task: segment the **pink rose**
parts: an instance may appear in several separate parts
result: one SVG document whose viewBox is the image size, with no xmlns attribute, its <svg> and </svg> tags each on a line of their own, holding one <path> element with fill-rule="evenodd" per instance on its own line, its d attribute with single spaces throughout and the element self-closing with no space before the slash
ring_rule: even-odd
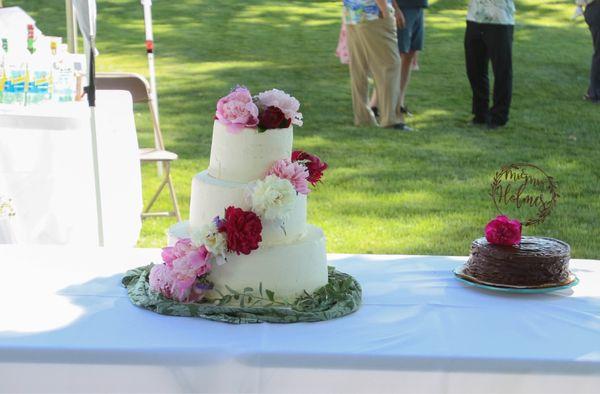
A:
<svg viewBox="0 0 600 394">
<path fill-rule="evenodd" d="M 256 127 L 258 124 L 258 108 L 253 102 L 252 97 L 248 89 L 239 86 L 228 95 L 220 99 L 217 103 L 217 108 L 215 118 L 229 129 L 228 131 L 235 134 L 240 132 L 246 127 Z"/>
<path fill-rule="evenodd" d="M 288 159 L 281 159 L 276 162 L 267 173 L 267 175 L 275 175 L 280 178 L 289 180 L 292 184 L 298 193 L 306 195 L 310 193 L 308 185 L 309 170 L 306 167 L 298 162 L 293 162 Z"/>
<path fill-rule="evenodd" d="M 503 215 L 502 216 L 498 216 L 487 224 L 485 230 L 485 235 L 488 242 L 492 244 L 509 246 L 519 244 L 521 240 L 522 224 L 517 220 L 512 220 Z"/>
</svg>

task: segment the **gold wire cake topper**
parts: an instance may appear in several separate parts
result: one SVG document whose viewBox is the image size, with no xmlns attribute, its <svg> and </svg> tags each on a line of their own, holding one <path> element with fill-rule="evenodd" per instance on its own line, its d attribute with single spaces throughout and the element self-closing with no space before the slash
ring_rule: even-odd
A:
<svg viewBox="0 0 600 394">
<path fill-rule="evenodd" d="M 517 211 L 526 217 L 520 219 L 524 226 L 529 226 L 541 223 L 548 217 L 556 206 L 559 197 L 557 184 L 554 178 L 537 166 L 525 163 L 517 163 L 503 166 L 495 175 L 492 182 L 490 195 L 498 212 L 503 216 L 508 209 Z"/>
</svg>

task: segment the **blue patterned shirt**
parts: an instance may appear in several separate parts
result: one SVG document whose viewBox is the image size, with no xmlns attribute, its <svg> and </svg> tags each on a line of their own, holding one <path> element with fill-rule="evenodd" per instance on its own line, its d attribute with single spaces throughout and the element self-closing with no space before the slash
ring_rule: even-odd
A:
<svg viewBox="0 0 600 394">
<path fill-rule="evenodd" d="M 514 17 L 515 11 L 514 0 L 470 0 L 468 11 L 467 20 L 470 21 L 480 23 L 493 24 L 514 25 L 515 21 Z"/>
<path fill-rule="evenodd" d="M 357 24 L 365 21 L 374 20 L 379 18 L 379 9 L 375 0 L 343 0 L 343 10 L 344 20 L 346 24 Z M 392 9 L 393 7 L 391 1 L 393 0 L 387 0 L 388 8 Z"/>
</svg>

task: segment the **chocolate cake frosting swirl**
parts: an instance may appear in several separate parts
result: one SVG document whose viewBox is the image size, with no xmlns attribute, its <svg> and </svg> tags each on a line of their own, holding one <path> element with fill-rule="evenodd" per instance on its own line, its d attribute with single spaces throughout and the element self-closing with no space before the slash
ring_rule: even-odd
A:
<svg viewBox="0 0 600 394">
<path fill-rule="evenodd" d="M 569 269 L 570 247 L 567 243 L 551 238 L 524 236 L 519 245 L 509 246 L 491 244 L 483 237 L 476 240 L 472 243 L 470 256 L 463 270 L 463 274 L 490 284 L 509 286 L 553 286 L 567 283 L 571 275 Z"/>
</svg>

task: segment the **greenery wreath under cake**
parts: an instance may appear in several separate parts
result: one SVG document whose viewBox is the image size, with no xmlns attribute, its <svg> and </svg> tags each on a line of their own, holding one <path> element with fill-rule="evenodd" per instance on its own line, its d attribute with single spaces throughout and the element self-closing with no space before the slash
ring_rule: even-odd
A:
<svg viewBox="0 0 600 394">
<path fill-rule="evenodd" d="M 324 320 L 345 315 L 358 309 L 361 299 L 361 286 L 350 276 L 327 266 L 324 234 L 320 228 L 307 223 L 307 197 L 319 183 L 328 165 L 317 156 L 304 151 L 293 151 L 293 125 L 303 126 L 299 100 L 280 90 L 274 89 L 252 96 L 248 89 L 239 86 L 218 101 L 213 129 L 209 168 L 195 175 L 192 181 L 189 221 L 179 223 L 169 228 L 169 245 L 162 250 L 162 262 L 128 272 L 123 281 L 134 304 L 165 314 L 196 316 L 231 322 L 283 322 Z M 277 319 L 283 313 L 286 319 Z"/>
</svg>

